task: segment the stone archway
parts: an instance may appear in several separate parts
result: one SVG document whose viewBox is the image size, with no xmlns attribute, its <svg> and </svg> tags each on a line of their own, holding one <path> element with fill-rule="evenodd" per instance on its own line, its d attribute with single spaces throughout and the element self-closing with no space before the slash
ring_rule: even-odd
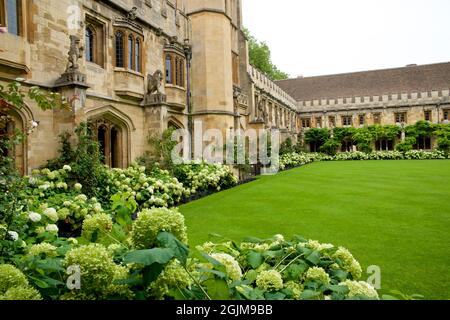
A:
<svg viewBox="0 0 450 320">
<path fill-rule="evenodd" d="M 30 128 L 26 125 L 34 118 L 27 106 L 25 104 L 20 110 L 0 99 L 0 137 L 6 138 L 11 137 L 15 134 L 16 130 L 24 134 L 23 140 L 22 138 L 19 143 L 6 150 L 2 150 L 3 156 L 7 156 L 13 159 L 15 167 L 22 175 L 27 174 L 27 165 L 28 159 L 27 154 L 28 150 L 27 145 L 27 132 Z"/>
<path fill-rule="evenodd" d="M 88 121 L 91 125 L 93 133 L 93 138 L 99 142 L 101 151 L 103 155 L 105 164 L 112 168 L 124 168 L 128 167 L 130 163 L 131 147 L 131 129 L 136 129 L 130 119 L 125 116 L 123 116 L 112 107 L 104 107 L 104 108 L 92 110 L 87 114 Z"/>
</svg>

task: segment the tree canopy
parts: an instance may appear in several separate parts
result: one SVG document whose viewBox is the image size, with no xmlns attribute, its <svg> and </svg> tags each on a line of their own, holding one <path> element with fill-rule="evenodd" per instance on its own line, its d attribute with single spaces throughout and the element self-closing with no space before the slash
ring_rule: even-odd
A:
<svg viewBox="0 0 450 320">
<path fill-rule="evenodd" d="M 257 68 L 268 76 L 272 80 L 283 80 L 288 78 L 289 76 L 287 73 L 283 72 L 276 67 L 273 63 L 271 59 L 271 51 L 266 42 L 257 40 L 254 36 L 251 35 L 249 29 L 244 29 L 244 32 L 248 40 L 249 52 L 249 56 L 250 64 Z"/>
</svg>

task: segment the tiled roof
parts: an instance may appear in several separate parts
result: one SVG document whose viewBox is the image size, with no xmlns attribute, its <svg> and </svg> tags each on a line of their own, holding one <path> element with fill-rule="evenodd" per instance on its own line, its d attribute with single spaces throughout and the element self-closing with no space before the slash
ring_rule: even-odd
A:
<svg viewBox="0 0 450 320">
<path fill-rule="evenodd" d="M 307 101 L 319 99 L 331 99 L 370 96 L 377 96 L 398 93 L 425 92 L 435 90 L 442 90 L 450 88 L 450 62 L 417 66 L 416 65 L 400 68 L 369 71 L 331 75 L 301 78 L 285 80 L 276 82 L 280 87 L 298 101 Z"/>
</svg>

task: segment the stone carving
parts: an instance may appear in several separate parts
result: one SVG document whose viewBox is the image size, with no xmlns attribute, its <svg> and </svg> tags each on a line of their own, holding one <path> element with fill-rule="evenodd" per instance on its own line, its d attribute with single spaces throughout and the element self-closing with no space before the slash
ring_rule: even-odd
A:
<svg viewBox="0 0 450 320">
<path fill-rule="evenodd" d="M 161 70 L 157 70 L 153 75 L 149 74 L 148 75 L 147 85 L 148 84 L 147 90 L 147 94 L 150 95 L 155 94 L 153 93 L 159 94 L 161 93 L 160 90 L 163 78 L 163 74 Z"/>
<path fill-rule="evenodd" d="M 266 121 L 266 120 L 268 116 L 267 112 L 265 108 L 263 100 L 260 100 L 258 104 L 258 106 L 259 120 Z"/>
<path fill-rule="evenodd" d="M 81 41 L 79 37 L 74 35 L 70 35 L 70 49 L 68 53 L 68 63 L 65 71 L 56 82 L 56 86 L 60 87 L 65 86 L 69 86 L 74 85 L 79 86 L 85 88 L 89 87 L 86 83 L 86 75 L 80 72 L 80 68 L 78 62 L 79 59 L 83 57 L 84 47 L 80 45 Z"/>
<path fill-rule="evenodd" d="M 127 15 L 127 19 L 132 20 L 130 21 L 134 21 L 137 17 L 136 13 L 138 8 L 137 7 L 133 7 L 128 13 Z"/>
<path fill-rule="evenodd" d="M 163 78 L 163 74 L 161 70 L 156 70 L 154 75 L 148 74 L 147 85 L 147 92 L 144 99 L 144 105 L 157 105 L 162 104 L 167 102 L 167 97 L 161 92 L 160 88 L 162 84 Z"/>
<path fill-rule="evenodd" d="M 80 46 L 80 42 L 81 42 L 79 37 L 71 34 L 70 39 L 70 49 L 68 53 L 68 63 L 67 67 L 66 72 L 73 71 L 78 71 L 79 69 L 78 60 L 83 57 L 84 46 Z"/>
</svg>

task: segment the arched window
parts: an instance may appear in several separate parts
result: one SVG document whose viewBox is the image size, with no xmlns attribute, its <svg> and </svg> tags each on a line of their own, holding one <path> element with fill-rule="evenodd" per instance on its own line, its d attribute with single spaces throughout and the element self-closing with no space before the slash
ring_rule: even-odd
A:
<svg viewBox="0 0 450 320">
<path fill-rule="evenodd" d="M 90 62 L 94 62 L 94 41 L 95 41 L 94 37 L 94 33 L 90 26 L 87 26 L 85 32 L 85 43 L 86 57 L 86 61 Z"/>
<path fill-rule="evenodd" d="M 166 82 L 167 84 L 171 84 L 173 83 L 172 78 L 172 57 L 169 55 L 167 55 L 166 58 L 166 64 L 165 62 L 166 68 Z"/>
<path fill-rule="evenodd" d="M 115 36 L 115 47 L 116 63 L 116 67 L 120 67 L 123 68 L 124 66 L 124 34 L 120 31 L 118 31 Z"/>
<path fill-rule="evenodd" d="M 142 68 L 141 63 L 141 42 L 139 38 L 136 39 L 135 50 L 135 69 L 137 72 L 141 72 Z"/>
<path fill-rule="evenodd" d="M 134 39 L 132 35 L 129 35 L 128 40 L 128 66 L 127 64 L 128 69 L 133 69 L 133 61 L 134 57 L 133 53 L 134 47 Z"/>
</svg>

